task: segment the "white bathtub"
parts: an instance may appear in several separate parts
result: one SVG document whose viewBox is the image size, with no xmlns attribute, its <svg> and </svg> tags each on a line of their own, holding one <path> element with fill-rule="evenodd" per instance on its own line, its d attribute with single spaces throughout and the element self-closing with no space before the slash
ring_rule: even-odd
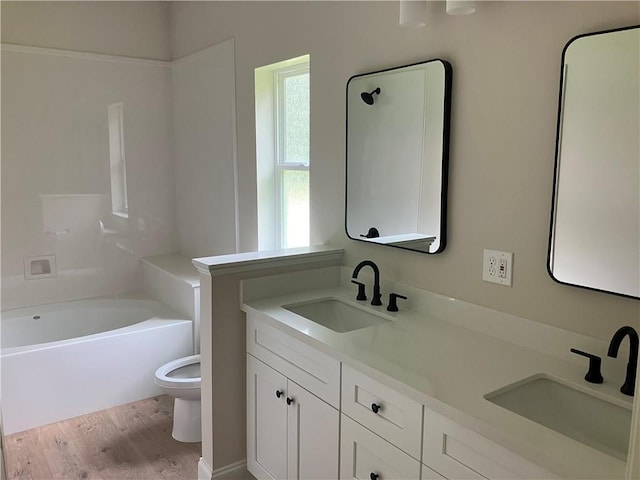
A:
<svg viewBox="0 0 640 480">
<path fill-rule="evenodd" d="M 1 344 L 0 355 L 1 383 L 0 400 L 4 433 L 9 434 L 160 394 L 160 390 L 153 381 L 155 370 L 164 363 L 193 353 L 192 321 L 183 318 L 159 302 L 140 299 L 97 299 L 52 304 L 4 311 L 0 323 Z"/>
</svg>

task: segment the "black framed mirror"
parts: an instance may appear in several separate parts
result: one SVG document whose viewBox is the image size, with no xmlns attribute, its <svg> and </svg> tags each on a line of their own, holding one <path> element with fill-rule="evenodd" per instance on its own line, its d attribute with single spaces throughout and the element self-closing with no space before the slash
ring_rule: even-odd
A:
<svg viewBox="0 0 640 480">
<path fill-rule="evenodd" d="M 446 211 L 451 99 L 452 68 L 448 62 L 438 59 L 353 76 L 347 81 L 346 94 L 347 107 L 346 198 L 345 228 L 349 238 L 367 242 L 433 254 L 442 252 L 446 245 Z"/>
<path fill-rule="evenodd" d="M 550 275 L 557 282 L 634 298 L 640 297 L 640 25 L 580 35 L 568 41 L 563 51 L 558 114 L 554 186 L 547 268 Z"/>
</svg>

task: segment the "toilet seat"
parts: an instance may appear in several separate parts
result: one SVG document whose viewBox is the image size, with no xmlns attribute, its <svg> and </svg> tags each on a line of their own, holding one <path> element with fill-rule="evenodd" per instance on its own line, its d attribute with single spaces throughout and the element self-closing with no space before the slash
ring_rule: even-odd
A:
<svg viewBox="0 0 640 480">
<path fill-rule="evenodd" d="M 198 364 L 197 372 L 199 373 L 200 354 L 178 359 L 168 363 L 157 369 L 155 373 L 155 383 L 166 388 L 191 389 L 199 389 L 201 385 L 201 379 L 200 375 L 196 376 L 187 376 L 193 373 L 194 368 L 183 368 L 186 367 L 192 367 Z M 182 368 L 184 370 L 179 373 L 175 371 Z"/>
</svg>

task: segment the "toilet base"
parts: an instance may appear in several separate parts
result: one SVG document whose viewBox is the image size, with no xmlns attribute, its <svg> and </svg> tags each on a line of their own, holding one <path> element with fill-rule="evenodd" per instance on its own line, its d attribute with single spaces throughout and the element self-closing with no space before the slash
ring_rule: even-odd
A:
<svg viewBox="0 0 640 480">
<path fill-rule="evenodd" d="M 182 442 L 200 442 L 202 438 L 201 429 L 201 400 L 186 400 L 175 397 L 174 404 L 173 426 L 172 437 L 176 440 Z"/>
</svg>

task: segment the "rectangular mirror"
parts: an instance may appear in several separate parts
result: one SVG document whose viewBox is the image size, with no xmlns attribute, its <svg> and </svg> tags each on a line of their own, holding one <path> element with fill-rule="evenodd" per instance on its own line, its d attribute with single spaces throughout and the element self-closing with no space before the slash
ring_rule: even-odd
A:
<svg viewBox="0 0 640 480">
<path fill-rule="evenodd" d="M 558 282 L 635 298 L 640 296 L 640 25 L 578 36 L 568 42 L 563 52 L 556 148 L 555 183 L 548 260 L 549 274 Z"/>
<path fill-rule="evenodd" d="M 446 204 L 452 69 L 448 62 L 436 59 L 416 64 L 353 76 L 347 83 L 346 234 L 352 239 L 428 253 L 438 253 L 444 250 L 446 243 Z"/>
</svg>

